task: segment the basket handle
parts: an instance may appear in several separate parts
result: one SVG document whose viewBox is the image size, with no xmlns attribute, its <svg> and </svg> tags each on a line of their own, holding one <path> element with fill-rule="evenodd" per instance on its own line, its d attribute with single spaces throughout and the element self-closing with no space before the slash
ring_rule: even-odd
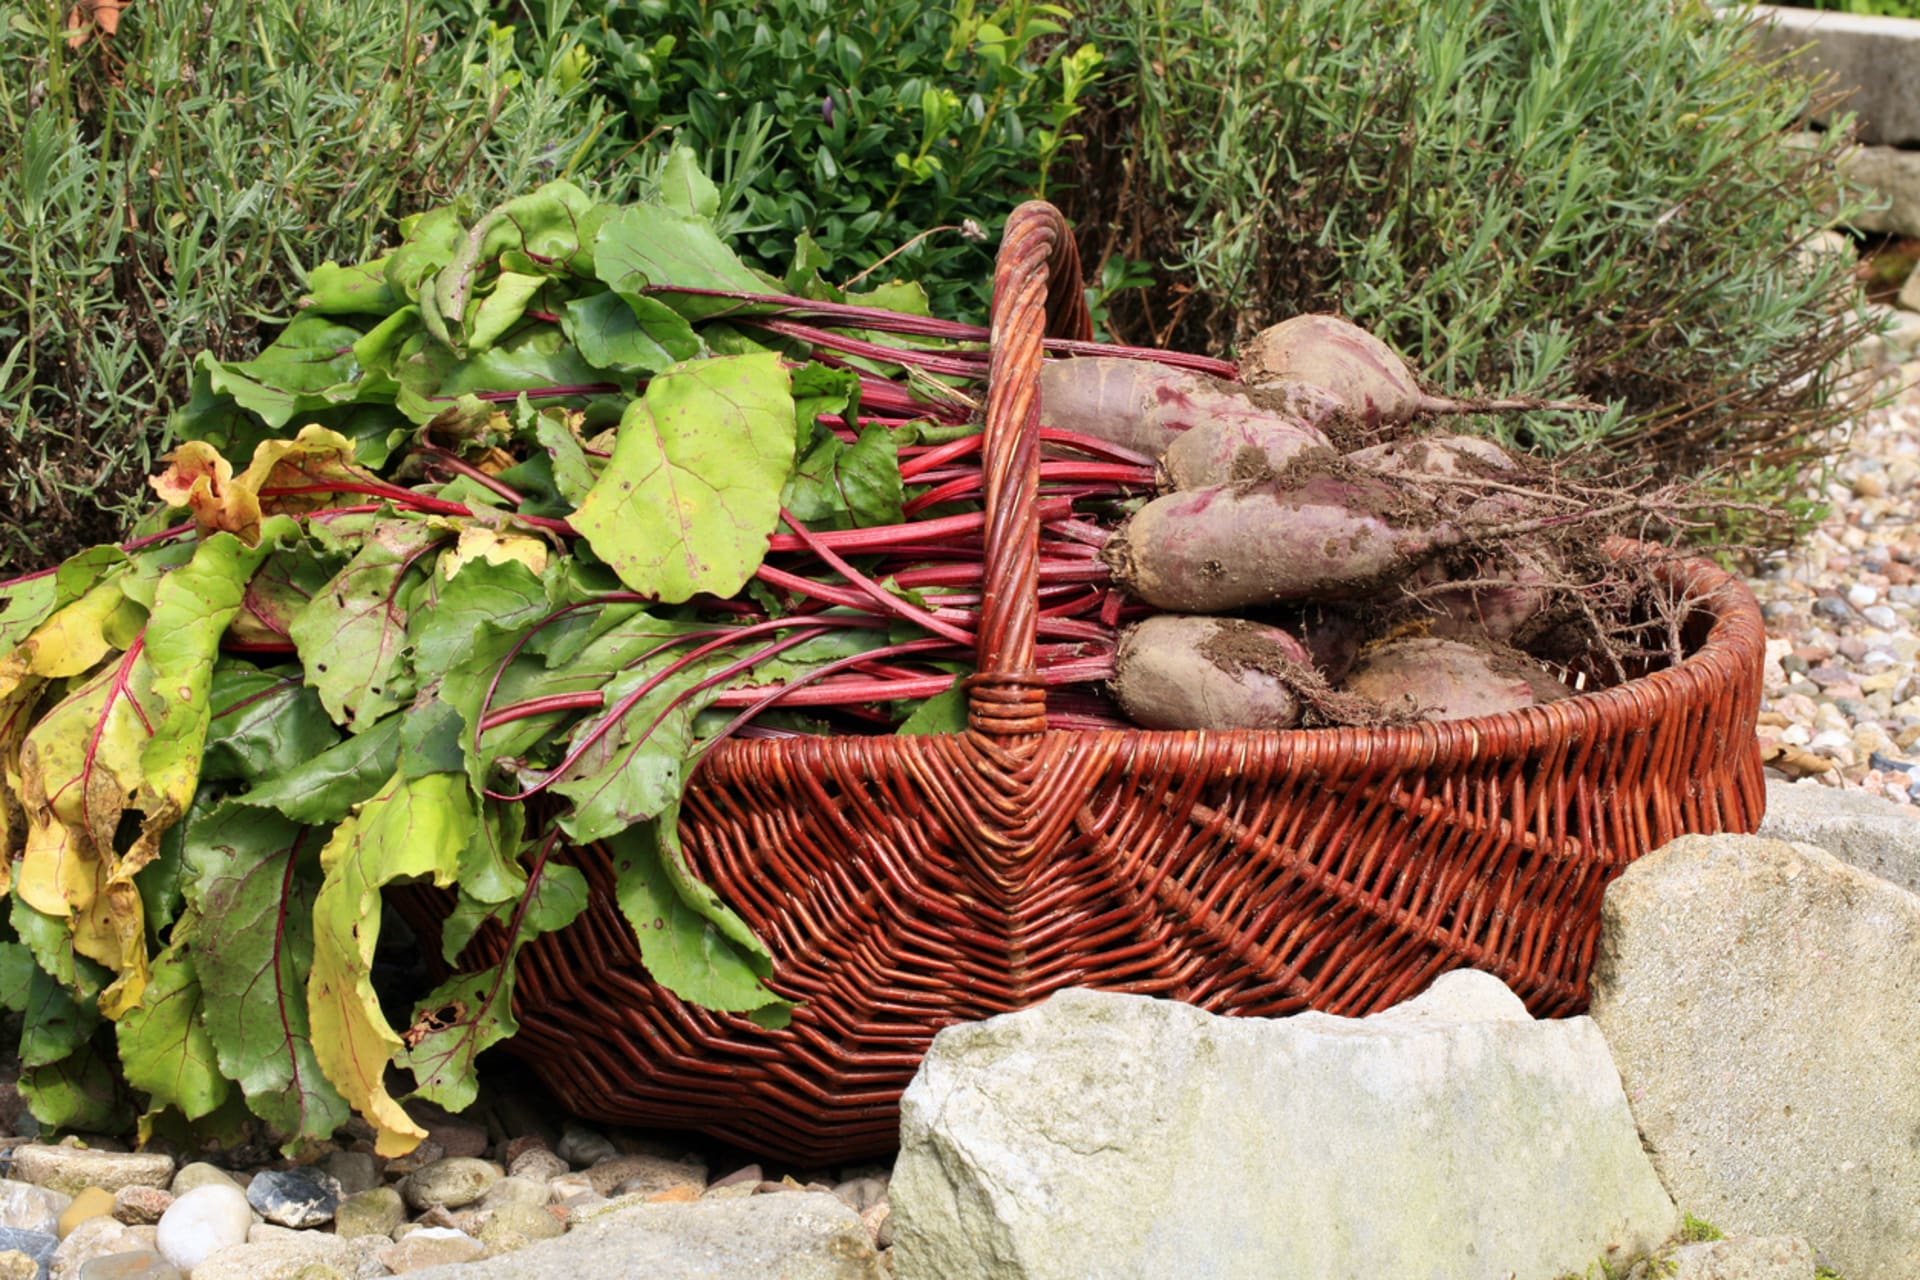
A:
<svg viewBox="0 0 1920 1280">
<path fill-rule="evenodd" d="M 974 675 L 967 680 L 970 728 L 998 737 L 1037 733 L 1046 729 L 1045 692 L 1034 663 L 1038 602 L 1038 461 L 1039 380 L 1044 336 L 1089 340 L 1093 328 L 1082 292 L 1078 253 L 1065 218 L 1049 202 L 1031 201 L 1018 206 L 1007 218 L 997 258 L 991 312 L 989 384 L 982 450 L 986 515 L 983 601 Z"/>
</svg>

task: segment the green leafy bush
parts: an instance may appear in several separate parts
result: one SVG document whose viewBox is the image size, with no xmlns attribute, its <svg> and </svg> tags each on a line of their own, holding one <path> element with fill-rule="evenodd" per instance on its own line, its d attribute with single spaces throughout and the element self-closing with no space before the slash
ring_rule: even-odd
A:
<svg viewBox="0 0 1920 1280">
<path fill-rule="evenodd" d="M 1615 407 L 1601 419 L 1528 417 L 1523 441 L 1553 453 L 1593 439 L 1676 474 L 1735 469 L 1734 490 L 1768 497 L 1862 393 L 1833 361 L 1868 327 L 1844 263 L 1799 249 L 1841 202 L 1837 133 L 1801 149 L 1787 140 L 1815 88 L 1785 69 L 1751 60 L 1745 28 L 1692 0 L 1631 0 L 1608 7 L 1572 0 L 1115 0 L 1096 9 L 1084 29 L 1112 59 L 1108 94 L 1083 122 L 1072 205 L 1090 262 L 1143 259 L 1168 266 L 1172 280 L 1114 298 L 1113 318 L 1123 338 L 1147 344 L 1217 350 L 1290 313 L 1337 309 L 1392 342 L 1443 388 L 1588 395 Z"/>
<path fill-rule="evenodd" d="M 1069 11 L 1037 0 L 1012 0 L 988 11 L 971 0 L 880 0 L 851 9 L 833 0 L 761 0 L 755 3 L 715 3 L 711 0 L 531 0 L 522 33 L 536 63 L 569 68 L 618 106 L 630 153 L 657 154 L 676 141 L 703 157 L 723 190 L 740 194 L 737 210 L 719 223 L 753 265 L 777 275 L 785 270 L 803 233 L 818 247 L 825 276 L 848 280 L 890 257 L 888 271 L 924 283 L 936 315 L 980 320 L 990 292 L 993 244 L 1002 217 L 1024 198 L 1048 191 L 1048 173 L 1083 96 L 1100 71 L 1096 49 L 1059 40 Z M 474 0 L 463 12 L 480 21 L 507 8 L 495 0 Z"/>
<path fill-rule="evenodd" d="M 163 444 L 168 413 L 184 399 L 195 352 L 245 359 L 287 320 L 306 284 L 300 263 L 365 258 L 407 212 L 467 198 L 483 207 L 589 159 L 604 109 L 550 73 L 531 74 L 515 57 L 511 32 L 480 25 L 461 37 L 415 4 L 362 4 L 347 0 L 204 5 L 183 0 L 147 0 L 127 8 L 116 37 L 69 49 L 65 0 L 30 0 L 0 32 L 0 265 L 0 570 L 29 569 L 116 533 L 146 496 L 143 479 Z M 641 175 L 608 168 L 605 185 L 617 193 Z"/>
</svg>

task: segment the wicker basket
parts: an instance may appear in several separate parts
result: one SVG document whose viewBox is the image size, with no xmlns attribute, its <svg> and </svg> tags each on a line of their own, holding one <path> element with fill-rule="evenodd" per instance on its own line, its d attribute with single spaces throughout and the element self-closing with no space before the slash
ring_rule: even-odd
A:
<svg viewBox="0 0 1920 1280">
<path fill-rule="evenodd" d="M 1357 1016 L 1414 995 L 1447 969 L 1472 966 L 1498 974 L 1541 1016 L 1583 1008 L 1604 887 L 1630 861 L 1682 833 L 1754 830 L 1765 802 L 1755 733 L 1764 633 L 1754 600 L 1739 582 L 1701 562 L 1666 571 L 1695 600 L 1684 661 L 1606 690 L 1513 714 L 1396 729 L 1283 732 L 1049 732 L 1032 663 L 1036 607 L 1036 390 L 1043 335 L 1085 336 L 1076 258 L 1060 215 L 1036 202 L 1011 216 L 997 266 L 987 431 L 988 587 L 965 734 L 729 741 L 708 755 L 687 795 L 680 832 L 694 869 L 751 924 L 775 954 L 774 987 L 800 1005 L 785 1031 L 686 1005 L 649 982 L 615 900 L 608 857 L 591 846 L 566 855 L 592 883 L 593 903 L 572 927 L 529 944 L 519 961 L 514 1045 L 575 1112 L 602 1120 L 699 1130 L 808 1167 L 889 1151 L 896 1143 L 898 1097 L 940 1026 L 1020 1008 L 1070 985 L 1146 993 L 1237 1015 L 1281 1015 L 1312 1008 Z M 505 952 L 498 930 L 480 934 L 461 962 L 488 966 Z M 428 896 L 403 904 L 419 929 L 438 934 Z"/>
</svg>

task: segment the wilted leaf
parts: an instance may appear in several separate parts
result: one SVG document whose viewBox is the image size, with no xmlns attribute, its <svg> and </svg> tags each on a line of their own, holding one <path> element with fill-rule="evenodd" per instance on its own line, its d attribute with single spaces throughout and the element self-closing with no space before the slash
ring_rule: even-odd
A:
<svg viewBox="0 0 1920 1280">
<path fill-rule="evenodd" d="M 321 855 L 325 877 L 314 907 L 314 962 L 308 990 L 313 1043 L 320 1066 L 337 1089 L 377 1130 L 376 1153 L 392 1157 L 412 1149 L 426 1133 L 394 1101 L 385 1086 L 385 1070 L 404 1045 L 383 1017 L 370 975 L 381 915 L 380 888 L 392 880 L 428 877 L 443 887 L 456 878 L 460 856 L 475 832 L 476 816 L 462 777 L 444 772 L 410 779 L 398 776 L 335 831 Z"/>
<path fill-rule="evenodd" d="M 670 602 L 681 602 L 702 591 L 726 598 L 739 590 L 759 566 L 779 517 L 779 494 L 793 461 L 793 405 L 778 357 L 769 354 L 705 360 L 676 367 L 651 381 L 643 398 L 624 413 L 613 456 L 571 522 L 632 590 Z"/>
</svg>

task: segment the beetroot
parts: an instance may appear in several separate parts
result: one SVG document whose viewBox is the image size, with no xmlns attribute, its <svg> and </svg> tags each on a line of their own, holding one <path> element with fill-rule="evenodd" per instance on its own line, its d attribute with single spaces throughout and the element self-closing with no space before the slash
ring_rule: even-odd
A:
<svg viewBox="0 0 1920 1280">
<path fill-rule="evenodd" d="M 1244 388 L 1187 370 L 1121 357 L 1086 357 L 1046 362 L 1040 374 L 1040 427 L 1088 435 L 1157 459 L 1186 432 L 1217 421 L 1265 423 L 1290 416 L 1269 406 L 1275 395 L 1250 396 Z"/>
<path fill-rule="evenodd" d="M 1315 313 L 1294 316 L 1253 336 L 1239 356 L 1241 382 L 1293 400 L 1288 407 L 1320 426 L 1341 414 L 1365 426 L 1407 422 L 1421 414 L 1488 412 L 1524 409 L 1592 410 L 1599 407 L 1585 401 L 1551 401 L 1521 398 L 1461 400 L 1431 395 L 1421 390 L 1416 375 L 1388 345 L 1353 323 L 1331 314 Z M 1322 405 L 1318 413 L 1309 406 Z"/>
<path fill-rule="evenodd" d="M 1164 488 L 1183 490 L 1251 480 L 1266 480 L 1284 472 L 1295 460 L 1305 457 L 1333 458 L 1333 447 L 1318 429 L 1291 415 L 1259 411 L 1222 416 L 1193 427 L 1174 440 L 1161 458 L 1161 476 Z"/>
<path fill-rule="evenodd" d="M 1383 642 L 1363 651 L 1344 688 L 1377 703 L 1390 715 L 1432 720 L 1453 720 L 1522 709 L 1572 696 L 1572 691 L 1526 656 L 1512 649 L 1434 638 L 1419 638 Z"/>
<path fill-rule="evenodd" d="M 1125 632 L 1115 657 L 1114 693 L 1129 718 L 1143 727 L 1161 729 L 1284 729 L 1299 723 L 1302 714 L 1301 679 L 1312 679 L 1310 657 L 1300 642 L 1285 631 L 1244 620 L 1167 614 L 1149 618 Z"/>
<path fill-rule="evenodd" d="M 1418 437 L 1389 442 L 1354 451 L 1347 455 L 1349 461 L 1384 473 L 1417 474 L 1446 477 L 1457 477 L 1516 471 L 1517 463 L 1498 443 L 1467 434 Z"/>
<path fill-rule="evenodd" d="M 1452 540 L 1452 534 L 1424 504 L 1409 501 L 1384 480 L 1332 470 L 1262 483 L 1214 487 L 1170 494 L 1148 503 L 1106 544 L 1102 556 L 1124 588 L 1153 607 L 1177 612 L 1218 613 L 1265 603 L 1358 598 L 1398 580 Z"/>
</svg>

